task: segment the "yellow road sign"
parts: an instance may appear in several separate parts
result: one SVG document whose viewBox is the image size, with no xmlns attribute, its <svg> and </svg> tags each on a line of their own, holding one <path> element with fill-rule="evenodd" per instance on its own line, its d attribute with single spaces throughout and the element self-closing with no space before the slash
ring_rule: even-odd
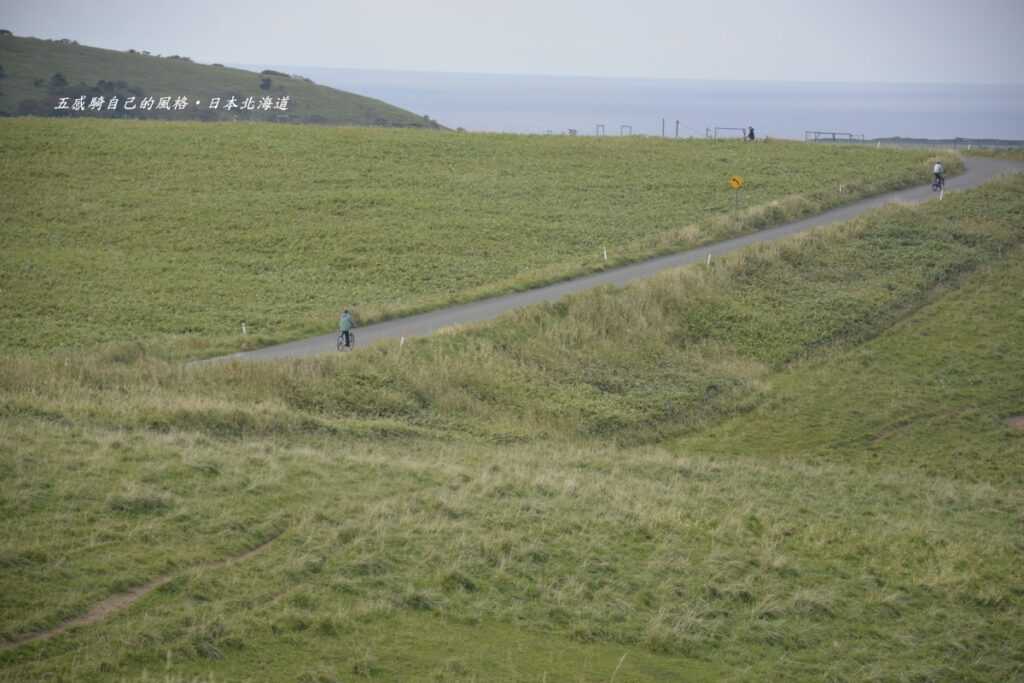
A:
<svg viewBox="0 0 1024 683">
<path fill-rule="evenodd" d="M 736 190 L 741 189 L 744 184 L 743 178 L 739 176 L 734 176 L 730 178 L 729 183 L 730 187 Z"/>
</svg>

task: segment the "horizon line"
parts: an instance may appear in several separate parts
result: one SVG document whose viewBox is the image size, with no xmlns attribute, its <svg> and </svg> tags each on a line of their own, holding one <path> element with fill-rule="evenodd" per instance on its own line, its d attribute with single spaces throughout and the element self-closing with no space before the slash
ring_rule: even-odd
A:
<svg viewBox="0 0 1024 683">
<path fill-rule="evenodd" d="M 981 86 L 1007 86 L 1024 87 L 1024 81 L 987 81 L 983 82 L 955 81 L 887 81 L 853 80 L 771 79 L 646 76 L 602 76 L 571 74 L 512 72 L 485 72 L 386 68 L 289 64 L 277 63 L 247 63 L 235 62 L 228 65 L 238 68 L 265 68 L 273 66 L 298 69 L 307 68 L 333 70 L 401 74 L 517 78 L 537 78 L 591 80 L 729 83 L 742 83 L 761 84 L 778 83 L 808 85 L 911 85 L 916 86 L 939 85 Z"/>
</svg>

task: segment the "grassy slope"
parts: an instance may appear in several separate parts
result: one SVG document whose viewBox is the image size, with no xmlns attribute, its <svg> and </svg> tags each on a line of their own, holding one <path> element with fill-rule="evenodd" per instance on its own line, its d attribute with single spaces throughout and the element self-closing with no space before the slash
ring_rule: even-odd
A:
<svg viewBox="0 0 1024 683">
<path fill-rule="evenodd" d="M 1018 296 L 1024 281 L 1024 252 L 1018 249 L 1009 262 L 980 274 L 970 285 L 900 324 L 894 332 L 827 363 L 812 362 L 779 377 L 770 401 L 750 415 L 678 443 L 678 452 L 701 453 L 731 467 L 735 458 L 760 461 L 773 473 L 792 471 L 789 505 L 764 504 L 752 495 L 750 511 L 762 519 L 765 536 L 779 543 L 782 554 L 793 548 L 786 538 L 795 525 L 816 550 L 797 560 L 807 577 L 799 591 L 818 599 L 809 606 L 819 614 L 800 628 L 802 642 L 825 650 L 837 625 L 843 623 L 847 634 L 836 649 L 837 662 L 829 668 L 819 661 L 806 673 L 831 669 L 858 679 L 915 680 L 1015 680 L 1024 674 L 1024 658 L 1018 644 L 1024 636 L 1024 571 L 1020 562 L 1020 525 L 1024 515 L 1024 434 L 1007 426 L 1007 416 L 1024 414 L 1024 382 L 1016 370 L 1024 360 L 1019 343 L 1024 331 Z M 769 592 L 780 583 L 746 573 L 755 592 Z M 767 675 L 772 666 L 756 666 Z"/>
<path fill-rule="evenodd" d="M 981 156 L 1018 161 L 1024 161 L 1024 149 L 979 149 L 971 151 L 971 154 Z"/>
<path fill-rule="evenodd" d="M 414 131 L 211 125 L 180 123 L 41 120 L 0 120 L 4 152 L 0 160 L 0 314 L 8 322 L 0 333 L 0 351 L 88 347 L 98 342 L 140 340 L 160 353 L 211 353 L 330 329 L 341 305 L 354 306 L 361 321 L 476 297 L 603 267 L 602 248 L 607 247 L 612 263 L 721 238 L 824 209 L 859 196 L 927 180 L 929 153 L 771 143 L 758 144 L 444 134 Z M 733 198 L 725 181 L 736 172 L 746 177 L 741 216 L 729 215 Z M 243 319 L 255 335 L 239 337 Z"/>
<path fill-rule="evenodd" d="M 1024 181 L 1018 177 L 917 209 L 888 209 L 841 230 L 751 252 L 620 291 L 602 290 L 465 333 L 319 361 L 187 370 L 127 353 L 76 361 L 8 359 L 0 367 L 4 509 L 2 613 L 10 634 L 53 623 L 113 591 L 169 571 L 181 576 L 129 613 L 62 639 L 0 655 L 1 677 L 29 681 L 53 671 L 87 680 L 167 670 L 174 676 L 207 671 L 231 680 L 262 675 L 271 662 L 295 680 L 339 680 L 367 673 L 384 680 L 565 679 L 605 680 L 628 649 L 620 680 L 680 680 L 680 674 L 751 680 L 999 680 L 1021 675 L 1022 601 L 1018 553 L 1024 438 L 1005 427 L 1005 417 L 1020 412 L 1023 320 L 1018 295 L 1024 283 Z M 228 570 L 187 569 L 252 546 L 284 529 L 263 556 Z M 619 319 L 650 324 L 626 344 L 601 342 Z M 606 441 L 643 442 L 650 432 L 689 435 L 664 447 L 615 447 Z"/>
<path fill-rule="evenodd" d="M 124 81 L 131 86 L 141 87 L 147 96 L 188 96 L 192 101 L 199 99 L 206 105 L 211 97 L 226 97 L 234 93 L 243 97 L 269 95 L 277 98 L 287 94 L 291 99 L 287 114 L 300 121 L 317 116 L 325 122 L 352 125 L 432 126 L 420 116 L 378 100 L 295 79 L 271 76 L 272 88 L 266 92 L 259 88 L 262 76 L 245 70 L 196 64 L 182 60 L 142 55 L 31 38 L 0 36 L 0 62 L 7 75 L 0 83 L 0 110 L 13 114 L 23 99 L 42 99 L 48 97 L 47 88 L 33 85 L 38 78 L 48 82 L 53 73 L 62 73 L 70 85 L 64 95 L 71 94 L 80 82 L 93 87 L 99 80 Z M 200 111 L 192 107 L 188 110 L 167 115 L 177 120 L 192 118 Z M 281 111 L 268 114 L 254 113 L 253 118 L 275 117 Z"/>
</svg>

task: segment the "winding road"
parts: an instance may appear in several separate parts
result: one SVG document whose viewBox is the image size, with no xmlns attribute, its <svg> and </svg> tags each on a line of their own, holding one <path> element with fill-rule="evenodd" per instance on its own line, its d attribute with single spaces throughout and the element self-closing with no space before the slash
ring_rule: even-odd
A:
<svg viewBox="0 0 1024 683">
<path fill-rule="evenodd" d="M 654 275 L 660 271 L 706 260 L 708 255 L 717 256 L 756 243 L 774 241 L 819 227 L 849 220 L 869 210 L 892 203 L 917 204 L 937 198 L 929 186 L 911 188 L 867 198 L 805 219 L 683 252 L 660 257 L 525 291 L 495 297 L 360 327 L 357 331 L 358 345 L 364 347 L 380 340 L 429 335 L 438 330 L 455 325 L 490 320 L 508 311 L 537 303 L 555 301 L 569 294 L 580 292 L 597 286 L 611 284 L 619 286 Z M 336 332 L 315 337 L 201 361 L 203 363 L 237 360 L 255 361 L 305 357 L 330 352 L 336 353 Z M 1024 171 L 1024 163 L 978 157 L 965 158 L 965 173 L 947 181 L 946 191 L 966 189 L 976 187 L 1001 174 Z"/>
</svg>

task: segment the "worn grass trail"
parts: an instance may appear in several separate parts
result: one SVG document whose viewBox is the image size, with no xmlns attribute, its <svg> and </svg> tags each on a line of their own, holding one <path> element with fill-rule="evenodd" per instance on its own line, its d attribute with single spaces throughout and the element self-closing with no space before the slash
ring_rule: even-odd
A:
<svg viewBox="0 0 1024 683">
<path fill-rule="evenodd" d="M 74 629 L 95 624 L 128 608 L 133 604 L 176 578 L 174 574 L 167 574 L 152 579 L 143 584 L 111 596 L 92 606 L 86 614 L 69 619 L 51 628 L 23 634 L 9 641 L 0 643 L 0 651 L 12 649 L 32 642 L 54 638 Z M 250 559 L 266 549 L 276 536 L 239 555 L 208 564 L 207 569 L 217 569 Z"/>
</svg>

